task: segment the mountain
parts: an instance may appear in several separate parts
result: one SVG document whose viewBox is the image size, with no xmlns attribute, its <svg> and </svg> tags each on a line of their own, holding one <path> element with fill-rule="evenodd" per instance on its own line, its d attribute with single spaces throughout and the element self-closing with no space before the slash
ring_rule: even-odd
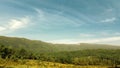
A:
<svg viewBox="0 0 120 68">
<path fill-rule="evenodd" d="M 57 44 L 47 43 L 42 41 L 36 40 L 30 40 L 25 38 L 21 38 L 13 37 L 0 36 L 0 45 L 3 45 L 8 47 L 17 49 L 24 48 L 30 51 L 37 52 L 43 52 L 41 53 L 46 52 L 53 52 L 68 51 L 75 51 L 85 49 L 120 49 L 120 46 L 113 46 L 109 45 L 95 44 L 89 44 L 85 43 L 77 44 Z"/>
</svg>

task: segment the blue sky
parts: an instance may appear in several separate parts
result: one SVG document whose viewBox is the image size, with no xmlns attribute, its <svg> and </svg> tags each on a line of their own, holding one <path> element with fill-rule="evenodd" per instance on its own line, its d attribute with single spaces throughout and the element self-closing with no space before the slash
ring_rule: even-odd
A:
<svg viewBox="0 0 120 68">
<path fill-rule="evenodd" d="M 57 43 L 75 44 L 78 43 L 94 43 L 111 44 L 115 44 L 119 45 L 120 43 L 120 18 L 120 0 L 0 0 L 0 35 L 4 36 L 8 36 L 23 37 L 31 39 L 40 40 L 48 42 Z"/>
</svg>

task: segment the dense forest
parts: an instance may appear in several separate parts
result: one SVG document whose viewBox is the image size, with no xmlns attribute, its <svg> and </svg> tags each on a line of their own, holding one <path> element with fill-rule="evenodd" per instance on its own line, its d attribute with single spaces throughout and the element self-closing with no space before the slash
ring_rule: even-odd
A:
<svg viewBox="0 0 120 68">
<path fill-rule="evenodd" d="M 99 65 L 102 66 L 102 65 L 106 65 L 106 66 L 112 66 L 112 67 L 116 67 L 120 65 L 120 54 L 119 54 L 120 53 L 120 49 L 119 49 L 120 47 L 119 46 L 111 46 L 109 47 L 109 45 L 101 45 L 101 49 L 99 44 L 94 44 L 92 45 L 92 44 L 82 44 L 82 46 L 81 45 L 71 45 L 69 46 L 69 45 L 65 45 L 65 44 L 62 45 L 62 44 L 60 44 L 58 45 L 58 44 L 53 44 L 53 45 L 49 43 L 41 42 L 41 41 L 34 41 L 34 42 L 38 42 L 36 44 L 39 44 L 36 46 L 36 45 L 34 45 L 34 43 L 32 44 L 31 41 L 33 41 L 33 40 L 27 40 L 27 39 L 24 39 L 22 38 L 22 39 L 20 38 L 19 40 L 18 38 L 13 38 L 16 39 L 16 40 L 13 40 L 13 39 L 9 38 L 9 40 L 8 39 L 7 40 L 2 39 L 2 40 L 0 39 L 0 57 L 1 59 L 9 59 L 14 61 L 17 62 L 18 60 L 20 60 L 20 59 L 23 60 L 23 59 L 30 59 L 31 60 L 32 59 L 32 60 L 49 61 L 49 62 L 58 62 L 58 63 L 64 63 L 64 64 L 75 64 L 76 65 L 86 66 L 86 65 Z M 32 47 L 34 49 L 34 47 L 39 47 L 40 49 L 38 49 L 37 51 L 32 50 Z M 80 48 L 75 50 L 75 48 L 79 47 Z M 60 46 L 61 45 L 60 50 L 58 46 Z M 6 37 L 2 37 L 2 38 L 6 38 Z M 21 40 L 25 40 L 21 42 Z M 19 44 L 19 47 L 17 46 Z M 17 40 L 18 42 L 15 41 Z M 102 46 L 104 47 L 103 49 Z M 30 44 L 30 46 L 28 44 Z M 34 45 L 34 47 L 32 45 Z M 83 45 L 85 46 L 83 47 Z M 29 50 L 28 48 L 30 48 Z M 62 51 L 62 49 L 64 50 Z M 81 49 L 80 46 L 81 46 Z M 28 42 L 26 43 L 26 42 Z M 14 45 L 14 44 L 16 44 Z M 23 44 L 25 44 L 23 45 Z M 47 44 L 45 45 L 45 44 Z M 25 46 L 23 47 L 23 46 Z M 49 46 L 47 47 L 47 46 Z M 62 46 L 64 46 L 62 47 Z M 87 47 L 87 46 L 89 46 Z M 97 46 L 99 46 L 97 47 Z M 64 48 L 64 47 L 66 47 Z M 67 48 L 68 47 L 68 49 Z M 73 48 L 73 50 L 72 49 Z M 10 39 L 11 39 L 11 40 Z M 39 43 L 38 43 L 39 42 Z M 41 42 L 41 43 L 40 42 Z M 42 44 L 41 43 L 42 43 Z M 21 44 L 22 44 L 22 45 Z M 40 44 L 41 44 L 41 45 Z M 96 46 L 95 46 L 96 45 Z M 83 47 L 83 48 L 82 47 Z M 107 48 L 108 47 L 108 48 Z M 70 49 L 70 50 L 69 50 Z M 42 50 L 43 50 L 43 51 Z M 42 51 L 42 52 L 41 52 Z"/>
<path fill-rule="evenodd" d="M 69 64 L 84 65 L 106 65 L 113 66 L 117 67 L 117 65 L 120 65 L 120 49 L 114 50 L 115 49 L 110 50 L 104 49 L 97 49 L 93 50 L 95 49 L 89 50 L 80 50 L 78 51 L 64 52 L 48 53 L 33 53 L 28 51 L 24 49 L 14 50 L 16 49 L 9 48 L 2 45 L 0 47 L 0 57 L 4 59 L 10 59 L 17 62 L 20 59 L 31 59 L 45 61 L 57 62 L 62 63 Z"/>
</svg>

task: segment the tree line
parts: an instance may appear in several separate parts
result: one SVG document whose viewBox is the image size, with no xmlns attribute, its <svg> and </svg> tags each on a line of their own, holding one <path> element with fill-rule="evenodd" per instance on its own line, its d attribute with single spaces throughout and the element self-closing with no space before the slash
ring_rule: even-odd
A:
<svg viewBox="0 0 120 68">
<path fill-rule="evenodd" d="M 62 52 L 56 52 L 50 53 L 52 52 L 48 53 L 50 52 L 46 53 L 36 53 L 23 48 L 17 49 L 11 47 L 3 46 L 5 45 L 0 45 L 0 58 L 5 59 L 10 59 L 16 61 L 20 59 L 32 59 L 44 61 L 58 62 L 63 63 L 69 64 L 84 65 L 109 65 L 117 67 L 117 65 L 120 65 L 120 49 L 90 49 L 75 51 L 70 51 L 66 52 L 68 51 Z"/>
</svg>

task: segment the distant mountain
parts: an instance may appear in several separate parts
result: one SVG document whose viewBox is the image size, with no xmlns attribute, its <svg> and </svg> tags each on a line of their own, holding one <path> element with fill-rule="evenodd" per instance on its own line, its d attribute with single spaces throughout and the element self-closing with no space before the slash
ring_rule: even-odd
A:
<svg viewBox="0 0 120 68">
<path fill-rule="evenodd" d="M 120 46 L 112 46 L 108 45 L 96 44 L 92 44 L 82 43 L 78 45 L 79 44 L 56 44 L 48 43 L 36 40 L 31 40 L 24 38 L 10 37 L 0 36 L 0 45 L 3 45 L 8 47 L 17 49 L 24 48 L 30 51 L 37 52 L 53 52 L 68 51 L 75 51 L 85 49 L 120 49 Z"/>
</svg>

